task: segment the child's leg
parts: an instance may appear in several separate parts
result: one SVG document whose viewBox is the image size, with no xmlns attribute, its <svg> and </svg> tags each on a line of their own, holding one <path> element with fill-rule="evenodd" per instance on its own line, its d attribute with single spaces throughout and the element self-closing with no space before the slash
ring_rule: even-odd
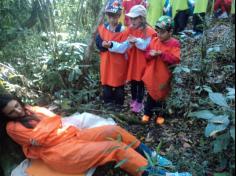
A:
<svg viewBox="0 0 236 176">
<path fill-rule="evenodd" d="M 196 32 L 203 33 L 204 27 L 205 13 L 202 13 L 198 14 L 194 14 L 193 19 L 193 26 L 194 26 L 193 30 Z"/>
<path fill-rule="evenodd" d="M 144 96 L 145 92 L 145 89 L 143 81 L 139 81 L 138 83 L 137 81 L 137 102 L 139 103 L 143 103 Z"/>
<path fill-rule="evenodd" d="M 145 104 L 144 111 L 144 115 L 151 117 L 152 117 L 154 108 L 156 107 L 156 100 L 155 102 L 149 94 L 148 94 L 146 103 Z"/>
<path fill-rule="evenodd" d="M 154 111 L 157 117 L 158 116 L 164 116 L 164 112 L 165 113 L 163 110 L 166 105 L 166 102 L 164 101 L 159 101 L 155 103 L 157 104 L 156 105 Z"/>
<path fill-rule="evenodd" d="M 135 101 L 137 100 L 137 92 L 138 82 L 136 81 L 131 81 L 131 92 L 132 100 Z"/>
<path fill-rule="evenodd" d="M 125 93 L 124 86 L 120 86 L 120 87 L 115 88 L 114 95 L 115 99 L 115 103 L 118 105 L 119 105 L 123 106 L 125 97 Z"/>
<path fill-rule="evenodd" d="M 104 86 L 103 87 L 103 99 L 104 103 L 112 103 L 113 101 L 113 92 L 112 87 L 106 85 Z"/>
</svg>

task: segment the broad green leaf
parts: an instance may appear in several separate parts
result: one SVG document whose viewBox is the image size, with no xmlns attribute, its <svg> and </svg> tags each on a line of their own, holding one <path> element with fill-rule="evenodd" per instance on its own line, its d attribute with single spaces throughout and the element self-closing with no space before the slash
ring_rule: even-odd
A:
<svg viewBox="0 0 236 176">
<path fill-rule="evenodd" d="M 211 119 L 210 118 L 208 122 L 210 123 L 219 124 L 225 124 L 227 127 L 230 123 L 229 116 L 227 115 L 222 115 L 213 117 Z"/>
<path fill-rule="evenodd" d="M 227 88 L 228 93 L 226 94 L 229 96 L 235 96 L 235 89 L 233 88 Z"/>
<path fill-rule="evenodd" d="M 230 142 L 230 133 L 228 132 L 222 135 L 217 137 L 215 141 L 213 142 L 214 148 L 214 153 L 219 153 L 223 151 L 224 150 L 226 150 Z"/>
<path fill-rule="evenodd" d="M 209 120 L 216 116 L 217 115 L 214 115 L 211 111 L 207 110 L 203 110 L 203 111 L 194 112 L 189 114 L 189 117 L 195 117 L 200 119 Z"/>
<path fill-rule="evenodd" d="M 225 124 L 219 124 L 221 125 L 217 124 L 209 123 L 206 128 L 205 131 L 205 136 L 207 137 L 211 137 L 218 133 L 219 132 L 223 131 L 229 126 Z"/>
<path fill-rule="evenodd" d="M 230 132 L 231 136 L 234 140 L 235 142 L 235 127 L 231 127 Z"/>
<path fill-rule="evenodd" d="M 220 106 L 224 107 L 229 108 L 229 106 L 227 102 L 225 96 L 224 98 L 223 94 L 219 93 L 209 93 L 209 97 L 212 101 L 214 103 Z"/>
<path fill-rule="evenodd" d="M 129 161 L 127 160 L 129 159 L 125 159 L 121 161 L 115 166 L 115 168 L 119 168 L 120 167 Z"/>
</svg>

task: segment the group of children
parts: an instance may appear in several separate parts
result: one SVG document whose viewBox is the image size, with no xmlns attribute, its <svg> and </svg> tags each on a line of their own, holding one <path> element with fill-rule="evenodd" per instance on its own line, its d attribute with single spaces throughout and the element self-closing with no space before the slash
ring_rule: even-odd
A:
<svg viewBox="0 0 236 176">
<path fill-rule="evenodd" d="M 187 27 L 189 17 L 193 15 L 193 32 L 196 36 L 203 33 L 203 25 L 208 6 L 209 0 L 120 0 L 123 6 L 123 10 L 122 17 L 120 21 L 128 27 L 130 23 L 127 16 L 124 18 L 125 14 L 129 13 L 130 9 L 135 5 L 144 5 L 147 9 L 147 22 L 153 27 L 155 27 L 156 21 L 159 18 L 164 15 L 170 16 L 174 20 L 175 24 L 174 30 L 174 34 L 180 34 Z M 235 0 L 212 0 L 213 7 L 215 16 L 220 18 L 224 18 L 228 17 L 231 12 L 234 18 L 235 12 Z"/>
<path fill-rule="evenodd" d="M 122 14 L 122 4 L 117 0 L 113 0 L 106 6 L 106 15 L 108 19 L 108 23 L 103 24 L 99 26 L 96 42 L 98 49 L 100 50 L 101 62 L 100 68 L 101 82 L 103 90 L 103 99 L 105 104 L 109 106 L 115 105 L 121 108 L 123 107 L 125 96 L 125 85 L 130 82 L 131 88 L 131 92 L 132 98 L 130 102 L 131 112 L 140 113 L 143 108 L 143 100 L 145 96 L 145 87 L 146 87 L 148 94 L 144 109 L 145 111 L 142 120 L 145 123 L 149 121 L 155 111 L 162 103 L 168 95 L 170 90 L 170 84 L 172 75 L 169 66 L 177 64 L 180 62 L 180 42 L 172 37 L 174 26 L 172 18 L 167 16 L 160 17 L 155 26 L 155 31 L 147 22 L 147 15 L 148 15 L 146 7 L 142 5 L 134 5 L 126 15 L 129 19 L 130 23 L 129 27 L 125 28 L 119 21 Z M 163 121 L 162 117 L 158 117 L 157 122 Z"/>
</svg>

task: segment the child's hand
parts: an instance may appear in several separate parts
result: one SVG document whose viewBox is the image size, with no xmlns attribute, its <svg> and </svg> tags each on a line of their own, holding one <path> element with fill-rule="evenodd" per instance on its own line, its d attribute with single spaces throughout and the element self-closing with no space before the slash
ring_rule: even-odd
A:
<svg viewBox="0 0 236 176">
<path fill-rule="evenodd" d="M 132 43 L 130 44 L 135 44 L 137 42 L 137 38 L 133 36 L 129 36 L 127 40 L 128 40 L 128 42 Z"/>
<path fill-rule="evenodd" d="M 151 50 L 150 52 L 150 56 L 154 57 L 159 56 L 163 53 L 159 50 L 158 51 L 154 50 Z"/>
<path fill-rule="evenodd" d="M 110 42 L 104 41 L 103 40 L 102 45 L 103 47 L 108 49 L 109 48 L 111 47 L 111 42 L 109 41 Z"/>
</svg>

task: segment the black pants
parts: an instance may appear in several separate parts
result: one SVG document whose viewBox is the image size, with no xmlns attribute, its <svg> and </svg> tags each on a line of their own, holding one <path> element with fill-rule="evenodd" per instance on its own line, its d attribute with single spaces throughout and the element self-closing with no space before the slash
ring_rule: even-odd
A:
<svg viewBox="0 0 236 176">
<path fill-rule="evenodd" d="M 118 105 L 123 105 L 124 103 L 125 93 L 124 86 L 117 87 L 113 87 L 105 85 L 103 87 L 103 99 L 104 103 L 114 103 Z"/>
<path fill-rule="evenodd" d="M 187 25 L 189 16 L 189 10 L 185 10 L 183 11 L 179 11 L 176 15 L 174 19 L 175 24 L 174 33 L 174 34 L 178 34 L 178 33 L 183 31 L 183 29 L 184 31 Z"/>
<path fill-rule="evenodd" d="M 132 100 L 136 100 L 138 103 L 142 103 L 143 101 L 144 96 L 145 92 L 145 89 L 143 81 L 131 81 L 131 88 Z"/>
<path fill-rule="evenodd" d="M 146 104 L 145 102 L 144 114 L 150 117 L 152 117 L 154 113 L 157 115 L 163 115 L 162 109 L 166 106 L 165 103 L 165 101 L 157 101 L 153 100 L 153 99 L 148 93 Z"/>
<path fill-rule="evenodd" d="M 197 32 L 203 33 L 204 28 L 205 14 L 206 13 L 202 13 L 198 14 L 194 14 L 193 19 L 193 29 L 196 33 Z"/>
</svg>

